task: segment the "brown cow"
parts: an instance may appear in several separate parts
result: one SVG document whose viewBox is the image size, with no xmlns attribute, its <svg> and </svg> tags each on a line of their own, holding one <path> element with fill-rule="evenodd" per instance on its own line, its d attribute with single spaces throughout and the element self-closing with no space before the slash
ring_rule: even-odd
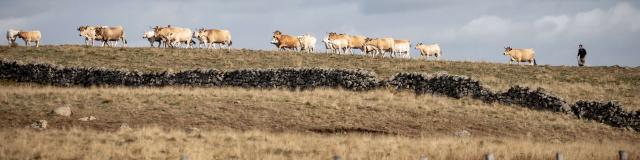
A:
<svg viewBox="0 0 640 160">
<path fill-rule="evenodd" d="M 38 47 L 41 39 L 41 32 L 39 31 L 19 31 L 17 35 L 16 36 L 24 40 L 26 46 L 29 46 L 30 44 L 30 42 L 35 42 L 35 46 Z"/>
<path fill-rule="evenodd" d="M 194 42 L 193 40 L 192 42 L 193 33 L 190 28 L 175 27 L 171 27 L 173 26 L 169 25 L 166 27 L 158 27 L 160 26 L 153 27 L 154 31 L 158 37 L 159 37 L 164 41 L 165 47 L 179 47 L 179 44 L 186 44 L 188 49 Z"/>
<path fill-rule="evenodd" d="M 301 44 L 299 40 L 295 36 L 285 35 L 281 32 L 277 30 L 274 33 L 271 43 L 277 46 L 279 50 L 291 49 L 295 51 L 296 51 L 300 48 Z"/>
<path fill-rule="evenodd" d="M 101 27 L 97 27 L 96 30 L 97 35 L 98 35 L 103 39 L 101 39 L 103 42 L 102 47 L 106 46 L 105 45 L 109 46 L 108 41 L 116 41 L 114 45 L 115 46 L 117 46 L 117 41 L 123 41 L 123 47 L 126 47 L 127 43 L 126 39 L 125 38 L 124 29 L 122 26 L 118 26 L 112 27 L 103 26 Z"/>
<path fill-rule="evenodd" d="M 95 43 L 95 40 L 102 41 L 102 37 L 96 32 L 96 28 L 102 27 L 100 26 L 80 26 L 77 30 L 81 33 L 78 35 L 85 38 L 85 45 L 87 45 L 91 44 L 92 47 Z"/>
<path fill-rule="evenodd" d="M 385 52 L 389 52 L 392 54 L 394 50 L 394 47 L 395 43 L 393 38 L 390 38 L 386 37 L 384 38 L 377 38 L 375 39 L 367 38 L 364 46 L 364 50 L 365 54 L 368 54 L 373 51 L 372 56 L 374 56 L 379 55 L 384 56 Z"/>
<path fill-rule="evenodd" d="M 348 47 L 352 49 L 360 49 L 363 53 L 364 51 L 364 46 L 367 37 L 359 35 L 352 35 L 342 34 L 338 34 L 334 32 L 330 32 L 328 38 L 329 41 L 332 41 L 336 39 L 346 39 L 348 43 Z M 348 51 L 352 53 L 351 49 L 350 51 L 349 49 Z"/>
<path fill-rule="evenodd" d="M 232 46 L 231 34 L 229 30 L 212 29 L 208 29 L 200 28 L 202 29 L 198 29 L 198 31 L 194 33 L 194 37 L 199 39 L 202 42 L 207 45 L 207 48 L 211 48 L 212 44 L 214 49 L 216 48 L 214 44 L 220 44 L 220 48 L 222 48 L 222 45 L 226 45 L 228 50 L 230 50 L 231 44 Z"/>
<path fill-rule="evenodd" d="M 359 35 L 350 35 L 350 48 L 355 49 L 360 49 L 364 54 L 364 46 L 367 37 Z"/>
</svg>

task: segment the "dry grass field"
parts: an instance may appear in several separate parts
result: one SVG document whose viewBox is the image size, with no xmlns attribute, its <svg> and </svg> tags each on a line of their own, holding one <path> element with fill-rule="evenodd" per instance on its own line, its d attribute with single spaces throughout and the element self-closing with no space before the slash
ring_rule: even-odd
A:
<svg viewBox="0 0 640 160">
<path fill-rule="evenodd" d="M 486 103 L 468 98 L 456 99 L 431 95 L 416 96 L 412 93 L 382 89 L 364 92 L 356 92 L 325 88 L 305 91 L 270 89 L 165 87 L 157 88 L 95 87 L 58 87 L 0 81 L 0 159 L 179 159 L 182 154 L 192 159 L 330 159 L 335 154 L 342 155 L 344 159 L 417 159 L 424 154 L 431 159 L 480 159 L 483 154 L 491 152 L 499 159 L 551 159 L 555 152 L 561 151 L 567 159 L 613 159 L 621 149 L 629 152 L 631 159 L 640 159 L 640 133 L 632 130 L 611 127 L 600 123 L 577 119 L 568 115 L 526 109 L 519 106 Z M 183 70 L 201 68 L 234 69 L 249 68 L 308 67 L 339 68 L 361 68 L 375 72 L 381 77 L 387 77 L 399 72 L 422 72 L 431 73 L 440 71 L 469 76 L 479 80 L 493 90 L 503 90 L 512 85 L 520 85 L 543 88 L 571 103 L 579 99 L 602 100 L 617 100 L 630 110 L 640 109 L 640 68 L 607 67 L 523 66 L 492 63 L 442 61 L 438 62 L 382 58 L 244 50 L 220 51 L 197 49 L 104 48 L 74 46 L 44 46 L 39 48 L 0 47 L 0 58 L 31 63 L 48 63 L 68 66 L 119 68 L 146 71 Z M 69 118 L 48 114 L 53 108 L 69 105 L 74 113 Z M 45 130 L 28 129 L 29 124 L 41 119 L 48 120 L 50 128 Z M 460 137 L 453 134 L 462 130 L 470 132 L 472 136 Z M 85 122 L 77 118 L 95 116 L 97 120 Z M 119 129 L 124 122 L 134 129 Z"/>
<path fill-rule="evenodd" d="M 453 74 L 465 75 L 480 80 L 486 86 L 495 90 L 505 90 L 513 85 L 521 85 L 544 88 L 572 103 L 580 99 L 601 100 L 616 100 L 629 109 L 640 110 L 640 68 L 610 67 L 587 67 L 581 68 L 570 66 L 537 66 L 537 67 L 502 64 L 496 63 L 444 61 L 436 62 L 431 61 L 364 57 L 366 56 L 354 56 L 315 54 L 287 53 L 270 51 L 240 50 L 232 50 L 230 54 L 223 50 L 191 49 L 137 48 L 106 48 L 88 47 L 73 45 L 45 46 L 39 48 L 13 47 L 0 46 L 0 59 L 17 60 L 27 63 L 48 63 L 71 67 L 76 66 L 113 68 L 144 71 L 176 71 L 202 68 L 231 69 L 259 68 L 305 67 L 340 68 L 360 68 L 373 71 L 383 78 L 388 77 L 399 72 L 419 72 L 432 73 L 443 71 Z"/>
</svg>

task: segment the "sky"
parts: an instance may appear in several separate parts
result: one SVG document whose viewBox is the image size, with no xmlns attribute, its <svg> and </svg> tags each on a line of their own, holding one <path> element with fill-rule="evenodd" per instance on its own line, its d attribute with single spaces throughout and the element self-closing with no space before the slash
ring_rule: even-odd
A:
<svg viewBox="0 0 640 160">
<path fill-rule="evenodd" d="M 443 53 L 441 59 L 463 61 L 478 61 L 508 63 L 508 58 L 502 54 L 506 45 L 515 48 L 531 48 L 535 50 L 538 64 L 561 65 L 576 65 L 577 44 L 583 44 L 588 52 L 587 65 L 607 65 L 640 66 L 640 53 L 636 48 L 640 43 L 640 1 L 606 0 L 405 0 L 319 0 L 185 0 L 181 1 L 159 0 L 150 1 L 140 0 L 113 0 L 109 1 L 85 0 L 81 1 L 61 0 L 2 0 L 0 4 L 0 29 L 41 30 L 43 37 L 42 44 L 84 44 L 84 39 L 80 37 L 77 28 L 82 25 L 119 25 L 124 26 L 130 46 L 144 47 L 149 46 L 148 40 L 142 38 L 142 34 L 153 26 L 163 26 L 168 25 L 192 28 L 203 28 L 228 29 L 232 32 L 233 48 L 242 48 L 268 50 L 275 50 L 274 46 L 270 43 L 273 30 L 281 30 L 284 34 L 297 35 L 309 33 L 320 39 L 332 32 L 363 35 L 369 37 L 388 37 L 411 40 L 413 46 L 417 43 L 439 43 Z M 417 57 L 420 53 L 412 48 L 412 56 Z M 2 37 L 1 44 L 6 46 L 8 41 Z M 320 41 L 315 48 L 324 48 Z"/>
</svg>

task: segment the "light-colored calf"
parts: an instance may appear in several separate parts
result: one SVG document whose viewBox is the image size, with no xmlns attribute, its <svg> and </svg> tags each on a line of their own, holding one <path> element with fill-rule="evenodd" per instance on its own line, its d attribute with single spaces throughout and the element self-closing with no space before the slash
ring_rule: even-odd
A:
<svg viewBox="0 0 640 160">
<path fill-rule="evenodd" d="M 317 39 L 311 35 L 309 34 L 305 34 L 297 37 L 301 44 L 301 49 L 307 52 L 308 53 L 314 52 L 315 50 L 315 46 Z"/>
<path fill-rule="evenodd" d="M 428 57 L 431 56 L 435 56 L 437 61 L 438 60 L 439 60 L 440 55 L 441 57 L 442 52 L 440 47 L 438 43 L 434 44 L 427 45 L 422 43 L 418 43 L 415 47 L 418 51 L 420 51 L 421 56 L 425 58 L 425 60 L 428 60 Z"/>
</svg>

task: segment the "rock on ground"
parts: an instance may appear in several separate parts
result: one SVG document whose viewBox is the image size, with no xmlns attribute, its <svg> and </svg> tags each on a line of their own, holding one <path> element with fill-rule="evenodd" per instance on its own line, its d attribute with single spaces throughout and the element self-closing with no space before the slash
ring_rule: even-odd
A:
<svg viewBox="0 0 640 160">
<path fill-rule="evenodd" d="M 48 122 L 45 120 L 39 120 L 35 122 L 30 125 L 31 128 L 38 129 L 46 129 L 48 125 Z"/>
<path fill-rule="evenodd" d="M 71 116 L 72 112 L 71 113 L 71 108 L 67 106 L 63 107 L 60 107 L 56 108 L 51 112 L 54 114 L 67 117 Z"/>
</svg>

